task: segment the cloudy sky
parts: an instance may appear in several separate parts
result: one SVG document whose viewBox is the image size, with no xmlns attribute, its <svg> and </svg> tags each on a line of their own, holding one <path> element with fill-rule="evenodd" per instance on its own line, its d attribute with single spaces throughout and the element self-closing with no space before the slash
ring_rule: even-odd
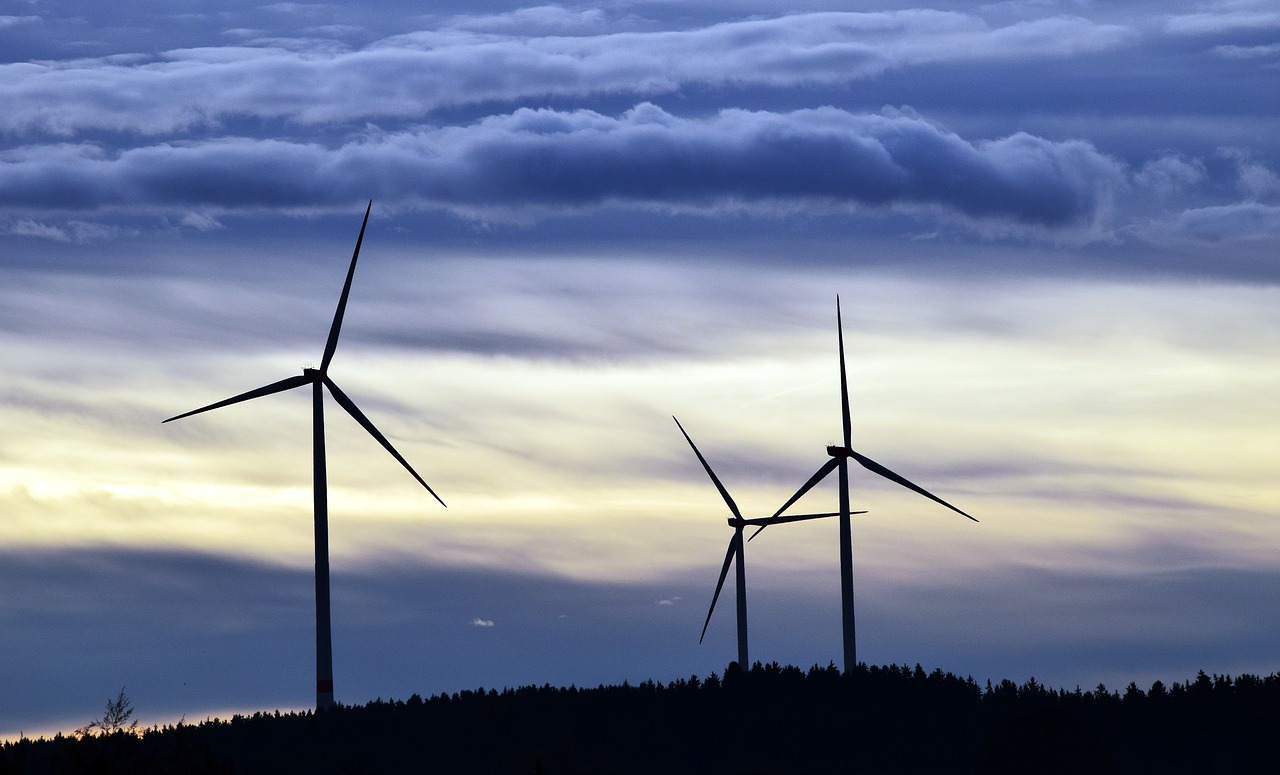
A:
<svg viewBox="0 0 1280 775">
<path fill-rule="evenodd" d="M 843 307 L 855 447 L 979 517 L 978 525 L 864 472 L 854 474 L 856 580 L 860 658 L 1071 687 L 1277 670 L 1280 623 L 1272 603 L 1280 577 L 1280 404 L 1280 5 L 1262 0 L 1103 3 L 1078 0 L 937 3 L 744 0 L 545 5 L 501 1 L 316 3 L 0 0 L 0 629 L 0 736 L 79 727 L 124 685 L 145 724 L 313 703 L 310 417 L 304 390 L 161 426 L 160 419 L 293 374 L 318 361 L 366 201 L 375 201 L 332 375 L 449 504 L 443 509 L 333 403 L 328 414 L 336 695 L 343 703 L 500 685 L 666 680 L 719 670 L 735 655 L 732 606 L 717 611 L 703 646 L 696 641 L 730 532 L 722 503 L 670 418 L 677 414 L 746 512 L 769 514 L 818 467 L 839 432 L 835 296 Z M 809 665 L 840 659 L 837 539 L 831 522 L 773 528 L 747 548 L 753 658 Z M 835 507 L 830 483 L 799 504 L 817 512 Z"/>
</svg>

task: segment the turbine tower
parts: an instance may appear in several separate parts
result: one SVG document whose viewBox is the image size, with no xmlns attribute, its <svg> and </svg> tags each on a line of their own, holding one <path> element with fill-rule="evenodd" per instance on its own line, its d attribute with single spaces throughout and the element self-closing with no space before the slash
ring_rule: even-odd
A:
<svg viewBox="0 0 1280 775">
<path fill-rule="evenodd" d="M 313 479 L 315 554 L 316 632 L 316 707 L 318 711 L 330 708 L 334 699 L 330 615 L 330 593 L 328 543 L 328 509 L 323 407 L 324 388 L 328 389 L 337 403 L 371 435 L 443 506 L 442 500 L 345 393 L 336 385 L 327 372 L 335 351 L 356 265 L 372 204 L 370 199 L 360 230 L 319 368 L 304 368 L 303 373 L 164 420 L 165 423 L 226 406 L 307 385 L 312 385 L 313 411 Z"/>
<path fill-rule="evenodd" d="M 734 530 L 733 536 L 730 540 L 722 568 L 698 643 L 703 641 L 710 620 L 731 564 L 736 568 L 736 589 L 738 664 L 744 670 L 749 669 L 745 572 L 743 531 L 746 526 L 794 522 L 837 516 L 836 512 L 827 513 L 781 516 L 777 514 L 767 518 L 744 519 L 737 505 L 678 419 L 672 417 L 729 508 L 732 515 L 727 521 Z"/>
<path fill-rule="evenodd" d="M 783 519 L 780 515 L 801 497 L 833 471 L 839 470 L 839 514 L 843 653 L 844 668 L 846 672 L 856 666 L 856 641 L 854 619 L 853 566 L 850 511 L 849 462 L 851 458 L 870 471 L 932 500 L 978 523 L 977 519 L 880 464 L 852 449 L 851 442 L 851 424 L 839 297 L 837 295 L 837 313 L 843 440 L 843 446 L 827 446 L 826 451 L 830 459 L 770 518 L 766 518 L 749 540 L 753 539 L 767 526 Z"/>
</svg>

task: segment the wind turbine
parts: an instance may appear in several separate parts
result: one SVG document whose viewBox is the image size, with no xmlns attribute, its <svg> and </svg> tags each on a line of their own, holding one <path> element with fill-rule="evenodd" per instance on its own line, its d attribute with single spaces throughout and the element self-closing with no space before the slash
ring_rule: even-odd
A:
<svg viewBox="0 0 1280 775">
<path fill-rule="evenodd" d="M 743 531 L 746 526 L 795 522 L 834 516 L 838 516 L 838 512 L 781 516 L 777 514 L 767 518 L 744 519 L 737 505 L 678 419 L 672 416 L 677 425 L 734 516 L 726 520 L 735 532 L 730 540 L 722 568 L 699 641 L 701 645 L 731 564 L 736 566 L 736 588 L 738 663 L 743 670 L 749 669 L 748 652 L 746 596 Z"/>
<path fill-rule="evenodd" d="M 344 392 L 328 376 L 327 371 L 335 351 L 359 253 L 372 204 L 370 199 L 364 218 L 325 347 L 319 369 L 304 368 L 303 373 L 164 420 L 165 423 L 226 406 L 307 385 L 312 385 L 313 409 L 313 480 L 315 548 L 316 634 L 316 710 L 325 710 L 333 706 L 333 688 L 328 547 L 328 512 L 323 407 L 323 388 L 327 388 L 339 405 L 344 409 L 371 435 L 443 506 L 441 499 Z"/>
<path fill-rule="evenodd" d="M 976 522 L 977 519 L 880 464 L 852 449 L 851 442 L 851 425 L 839 297 L 837 295 L 837 313 L 843 436 L 843 446 L 827 446 L 826 451 L 830 458 L 772 517 L 765 519 L 749 540 L 753 539 L 768 525 L 786 518 L 779 515 L 833 471 L 839 470 L 839 514 L 843 650 L 844 670 L 849 671 L 857 664 L 854 618 L 853 565 L 849 500 L 849 462 L 851 458 L 870 471 L 928 498 Z"/>
</svg>

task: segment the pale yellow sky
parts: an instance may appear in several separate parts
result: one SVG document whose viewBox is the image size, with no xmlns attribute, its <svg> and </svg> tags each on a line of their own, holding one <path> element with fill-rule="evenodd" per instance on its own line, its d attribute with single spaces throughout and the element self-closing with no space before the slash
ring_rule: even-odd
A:
<svg viewBox="0 0 1280 775">
<path fill-rule="evenodd" d="M 925 284 L 861 279 L 843 299 L 855 448 L 978 516 L 978 526 L 855 467 L 855 505 L 873 512 L 859 519 L 855 536 L 863 570 L 898 575 L 1008 563 L 1117 567 L 1161 562 L 1137 549 L 1150 541 L 1185 547 L 1177 562 L 1272 565 L 1280 542 L 1280 489 L 1276 487 L 1279 367 L 1264 351 L 1278 336 L 1276 292 L 1233 286 L 1013 282 L 959 299 Z M 450 505 L 443 510 L 331 400 L 327 415 L 334 562 L 358 563 L 396 555 L 418 562 L 529 568 L 580 579 L 658 578 L 673 570 L 716 566 L 723 550 L 725 509 L 669 417 L 677 413 L 746 513 L 770 513 L 826 459 L 822 448 L 839 435 L 833 293 L 838 278 L 790 276 L 787 296 L 823 287 L 795 305 L 789 326 L 762 327 L 748 310 L 720 307 L 711 330 L 689 333 L 725 343 L 724 356 L 657 352 L 641 359 L 531 360 L 365 347 L 353 322 L 330 373 Z M 165 353 L 163 363 L 66 340 L 33 345 L 11 334 L 0 342 L 6 364 L 0 420 L 7 429 L 0 472 L 0 542 L 36 546 L 100 544 L 179 547 L 240 553 L 302 567 L 310 563 L 310 412 L 305 389 L 162 425 L 159 419 L 292 374 L 306 357 L 282 349 L 240 353 L 232 340 L 214 358 Z M 784 568 L 796 562 L 834 568 L 834 527 L 811 526 L 775 530 L 752 545 L 754 564 Z M 807 511 L 834 509 L 833 480 L 798 504 Z M 616 324 L 632 333 L 646 328 L 620 316 Z"/>
</svg>

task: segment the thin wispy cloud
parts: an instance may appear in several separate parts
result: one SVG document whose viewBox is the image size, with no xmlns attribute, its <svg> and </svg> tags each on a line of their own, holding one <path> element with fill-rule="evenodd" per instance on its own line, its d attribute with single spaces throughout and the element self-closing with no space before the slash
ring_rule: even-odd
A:
<svg viewBox="0 0 1280 775">
<path fill-rule="evenodd" d="M 1209 35 L 1240 30 L 1259 30 L 1280 29 L 1280 13 L 1275 10 L 1273 5 L 1265 0 L 1230 0 L 1226 2 L 1209 3 L 1211 9 L 1194 13 L 1171 15 L 1165 20 L 1165 27 L 1169 32 L 1179 35 Z"/>
<path fill-rule="evenodd" d="M 992 28 L 976 17 L 952 12 L 908 11 L 903 12 L 798 14 L 771 19 L 723 23 L 695 30 L 616 33 L 581 37 L 532 33 L 518 13 L 480 23 L 473 17 L 465 28 L 427 31 L 392 37 L 356 51 L 297 51 L 273 45 L 174 50 L 154 55 L 0 65 L 0 98 L 12 107 L 0 118 L 0 129 L 68 135 L 95 129 L 163 135 L 250 117 L 285 120 L 310 125 L 396 118 L 421 119 L 440 107 L 547 97 L 669 93 L 691 85 L 718 86 L 840 84 L 869 78 L 896 67 L 947 62 L 1072 56 L 1118 46 L 1128 34 L 1123 28 L 1065 17 Z M 476 27 L 511 27 L 511 34 L 470 32 Z"/>
<path fill-rule="evenodd" d="M 1239 204 L 1191 209 L 1180 213 L 1171 225 L 1171 231 L 1186 237 L 1214 242 L 1229 240 L 1255 240 L 1273 238 L 1280 235 L 1280 205 L 1271 205 L 1254 202 L 1244 202 Z"/>
<path fill-rule="evenodd" d="M 0 222 L 0 232 L 22 237 L 32 237 L 65 243 L 86 244 L 102 243 L 118 238 L 126 230 L 110 225 L 72 220 L 60 225 L 53 225 L 30 219 L 15 219 L 7 224 Z"/>
<path fill-rule="evenodd" d="M 40 22 L 40 16 L 29 15 L 25 16 L 0 15 L 0 29 L 10 28 L 15 26 L 33 24 Z"/>
<path fill-rule="evenodd" d="M 452 16 L 441 21 L 438 28 L 507 36 L 526 37 L 532 35 L 593 35 L 607 32 L 606 28 L 618 26 L 620 20 L 601 8 L 578 10 L 556 5 L 542 5 L 494 14 L 464 14 Z"/>
<path fill-rule="evenodd" d="M 1280 44 L 1267 44 L 1269 45 L 1247 46 L 1230 45 L 1214 47 L 1213 52 L 1221 56 L 1232 59 L 1269 59 L 1280 58 Z"/>
<path fill-rule="evenodd" d="M 1138 184 L 1152 189 L 1161 196 L 1169 196 L 1193 188 L 1205 180 L 1207 175 L 1204 161 L 1175 154 L 1165 156 L 1146 162 L 1134 177 Z"/>
</svg>

